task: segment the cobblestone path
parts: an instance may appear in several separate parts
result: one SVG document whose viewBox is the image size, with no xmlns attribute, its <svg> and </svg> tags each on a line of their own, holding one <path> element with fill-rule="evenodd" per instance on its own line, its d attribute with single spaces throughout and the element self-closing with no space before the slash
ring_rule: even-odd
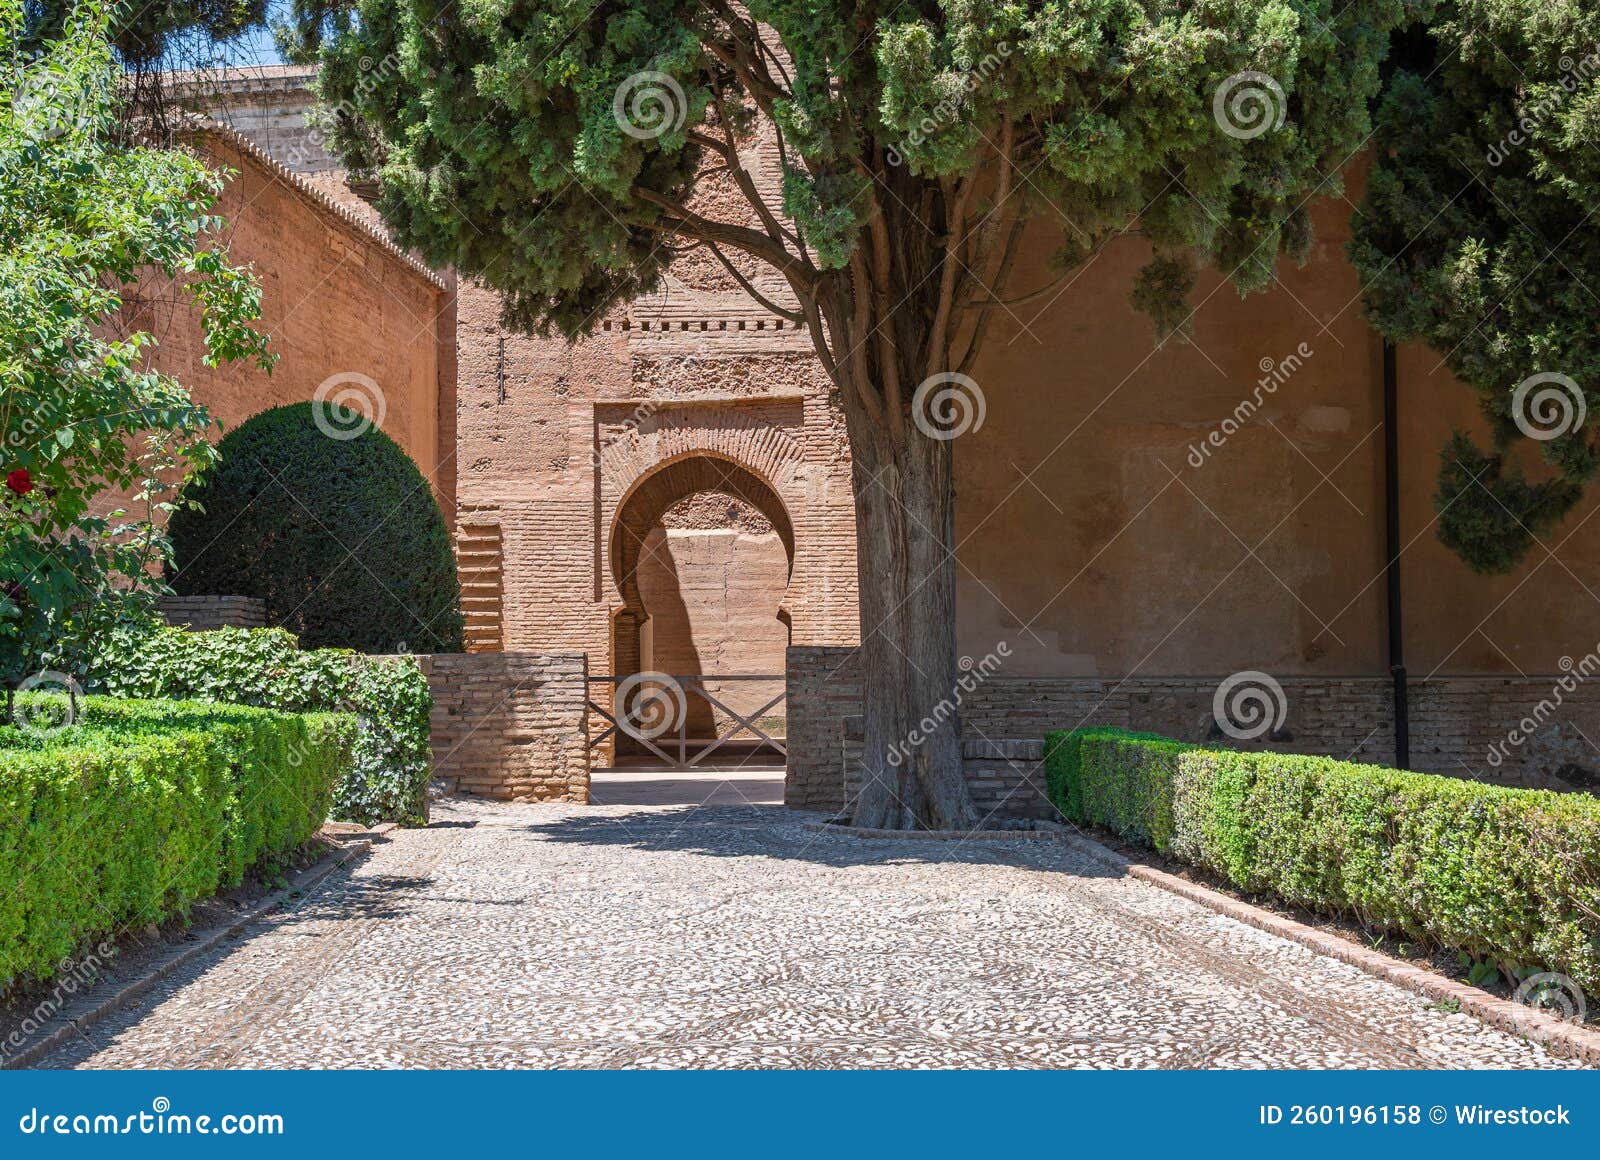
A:
<svg viewBox="0 0 1600 1160">
<path fill-rule="evenodd" d="M 780 807 L 532 806 L 447 802 L 427 830 L 404 832 L 288 909 L 256 924 L 226 950 L 196 963 L 47 1062 L 46 1067 L 822 1067 L 867 1066 L 1008 1067 L 1560 1067 L 1540 1049 L 1325 958 L 1136 881 L 1114 877 L 1054 843 L 884 842 L 813 833 Z"/>
</svg>

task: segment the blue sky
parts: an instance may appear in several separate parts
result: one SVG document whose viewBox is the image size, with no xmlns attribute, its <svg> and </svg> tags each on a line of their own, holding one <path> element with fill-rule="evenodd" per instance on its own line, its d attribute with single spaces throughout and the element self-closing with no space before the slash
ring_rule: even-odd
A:
<svg viewBox="0 0 1600 1160">
<path fill-rule="evenodd" d="M 216 64 L 231 66 L 243 66 L 281 63 L 269 28 L 262 28 L 247 33 L 229 42 L 207 47 L 208 54 L 217 57 Z M 287 18 L 289 11 L 288 0 L 274 0 L 269 6 L 269 18 Z"/>
</svg>

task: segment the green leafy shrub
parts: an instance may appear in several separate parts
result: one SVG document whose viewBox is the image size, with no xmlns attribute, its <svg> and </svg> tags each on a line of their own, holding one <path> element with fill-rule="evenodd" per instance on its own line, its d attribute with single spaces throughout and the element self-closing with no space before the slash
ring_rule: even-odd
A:
<svg viewBox="0 0 1600 1160">
<path fill-rule="evenodd" d="M 44 978 L 85 942 L 186 912 L 193 901 L 238 884 L 249 870 L 295 850 L 313 836 L 326 817 L 333 789 L 349 767 L 357 729 L 350 717 L 328 714 L 288 714 L 235 706 L 127 701 L 82 697 L 77 724 L 44 736 L 33 736 L 10 724 L 0 725 L 0 923 L 0 989 L 23 974 Z M 47 700 L 41 695 L 23 695 L 21 702 Z"/>
<path fill-rule="evenodd" d="M 1082 824 L 1092 820 L 1085 810 L 1084 785 L 1081 773 L 1082 745 L 1087 738 L 1120 737 L 1163 740 L 1158 734 L 1133 732 L 1122 728 L 1094 726 L 1075 730 L 1053 732 L 1048 735 L 1045 758 L 1047 791 L 1050 798 L 1070 821 Z"/>
<path fill-rule="evenodd" d="M 265 601 L 269 622 L 290 630 L 309 648 L 346 647 L 369 653 L 462 652 L 464 627 L 459 607 L 459 585 L 447 530 L 424 477 L 400 446 L 375 426 L 349 435 L 356 414 L 343 408 L 309 402 L 278 407 L 259 413 L 228 434 L 217 447 L 219 462 L 183 491 L 182 498 L 198 506 L 174 511 L 168 528 L 174 551 L 173 588 L 182 595 L 248 595 Z"/>
<path fill-rule="evenodd" d="M 339 711 L 354 714 L 359 722 L 352 763 L 333 793 L 333 817 L 370 824 L 385 821 L 416 823 L 426 822 L 426 785 L 431 769 L 429 742 L 432 700 L 427 681 L 414 659 L 403 657 L 375 658 L 337 649 L 301 650 L 291 634 L 280 629 L 247 630 L 228 628 L 203 633 L 162 627 L 147 631 L 128 630 L 112 634 L 96 658 L 96 689 L 121 697 L 150 698 L 161 697 L 256 706 L 290 712 Z"/>
<path fill-rule="evenodd" d="M 174 377 L 150 365 L 154 334 L 129 324 L 145 311 L 123 311 L 140 297 L 192 317 L 205 344 L 196 354 L 208 367 L 230 362 L 266 371 L 274 364 L 265 335 L 249 326 L 259 316 L 260 290 L 248 272 L 228 261 L 223 220 L 212 213 L 226 176 L 208 170 L 192 152 L 133 145 L 118 115 L 125 74 L 107 35 L 125 24 L 126 7 L 97 0 L 0 1 L 0 339 L 0 661 L 0 681 L 11 687 L 44 669 L 80 673 L 87 645 L 106 627 L 146 610 L 169 546 L 159 527 L 174 489 L 211 460 L 210 416 Z"/>
<path fill-rule="evenodd" d="M 1053 799 L 1072 819 L 1098 824 L 1183 862 L 1207 869 L 1246 891 L 1264 893 L 1318 912 L 1355 918 L 1368 925 L 1493 962 L 1510 976 L 1534 965 L 1562 971 L 1590 992 L 1600 992 L 1600 801 L 1588 796 L 1509 788 L 1309 756 L 1210 749 L 1104 729 L 1050 734 L 1047 745 Z M 1073 814 L 1069 792 L 1074 779 L 1081 785 L 1082 804 Z"/>
</svg>

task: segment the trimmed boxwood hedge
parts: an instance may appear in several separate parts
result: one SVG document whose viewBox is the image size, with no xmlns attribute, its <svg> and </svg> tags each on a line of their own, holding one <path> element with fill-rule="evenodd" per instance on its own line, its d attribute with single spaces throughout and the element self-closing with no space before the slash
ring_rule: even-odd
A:
<svg viewBox="0 0 1600 1160">
<path fill-rule="evenodd" d="M 244 595 L 264 600 L 269 623 L 289 629 L 307 648 L 348 647 L 370 654 L 462 652 L 464 629 L 457 572 L 445 524 L 425 478 L 399 444 L 375 427 L 338 439 L 324 432 L 346 430 L 356 415 L 324 403 L 307 402 L 276 407 L 257 414 L 226 435 L 217 446 L 219 461 L 184 492 L 183 501 L 168 521 L 174 556 L 173 587 L 180 595 Z"/>
<path fill-rule="evenodd" d="M 1313 911 L 1357 919 L 1368 926 L 1494 963 L 1510 976 L 1534 966 L 1564 972 L 1590 993 L 1600 993 L 1600 801 L 1589 795 L 1518 789 L 1311 756 L 1203 748 L 1110 728 L 1051 733 L 1045 755 L 1052 798 L 1072 822 L 1097 825 L 1221 877 L 1245 891 L 1266 894 Z"/>
<path fill-rule="evenodd" d="M 364 823 L 426 824 L 426 784 L 431 773 L 430 726 L 432 699 L 427 679 L 413 657 L 367 657 L 345 649 L 301 650 L 292 634 L 279 629 L 222 629 L 198 633 L 174 628 L 122 629 L 103 641 L 94 662 L 94 688 L 120 697 L 165 698 L 239 704 L 292 712 L 333 711 L 353 713 L 360 723 L 350 766 L 334 790 L 333 817 Z"/>
<path fill-rule="evenodd" d="M 64 959 L 92 940 L 185 913 L 194 901 L 240 883 L 248 871 L 292 852 L 311 838 L 326 818 L 333 787 L 347 771 L 356 729 L 351 717 L 329 714 L 288 714 L 244 707 L 80 697 L 78 724 L 41 738 L 0 724 L 0 960 L 0 989 L 22 976 L 49 977 Z"/>
</svg>

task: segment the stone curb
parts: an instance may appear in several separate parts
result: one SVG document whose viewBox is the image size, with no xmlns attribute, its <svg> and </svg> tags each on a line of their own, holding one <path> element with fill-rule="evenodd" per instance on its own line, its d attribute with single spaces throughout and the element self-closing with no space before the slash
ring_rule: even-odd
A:
<svg viewBox="0 0 1600 1160">
<path fill-rule="evenodd" d="M 1093 861 L 1250 926 L 1328 956 L 1427 999 L 1456 1002 L 1459 1009 L 1500 1030 L 1538 1044 L 1554 1055 L 1600 1066 L 1600 1031 L 1581 1027 L 1515 1001 L 1503 999 L 1430 970 L 1405 963 L 1336 934 L 1320 930 L 1128 858 L 1083 835 L 1066 831 L 982 831 L 969 834 L 889 831 L 806 823 L 806 829 L 864 837 L 918 840 L 930 838 L 988 840 L 995 837 L 1058 839 Z"/>
<path fill-rule="evenodd" d="M 373 844 L 371 838 L 363 838 L 331 852 L 316 864 L 297 874 L 286 887 L 267 896 L 226 926 L 217 928 L 197 942 L 179 947 L 147 969 L 144 974 L 100 998 L 88 997 L 81 1002 L 82 1010 L 77 1012 L 70 1005 L 56 1014 L 54 1029 L 15 1055 L 0 1061 L 0 1070 L 27 1069 L 65 1045 L 127 1003 L 151 990 L 157 983 L 196 958 L 209 952 L 285 902 L 296 892 L 306 893 L 336 870 L 344 867 L 370 852 Z"/>
</svg>

